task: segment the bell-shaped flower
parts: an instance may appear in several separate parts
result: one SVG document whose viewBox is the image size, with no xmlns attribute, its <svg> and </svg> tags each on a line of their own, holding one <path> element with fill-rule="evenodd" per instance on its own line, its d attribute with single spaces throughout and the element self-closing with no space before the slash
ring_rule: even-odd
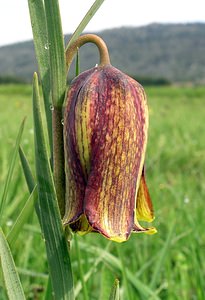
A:
<svg viewBox="0 0 205 300">
<path fill-rule="evenodd" d="M 145 92 L 142 86 L 136 81 L 112 66 L 108 64 L 103 66 L 96 67 L 82 73 L 74 79 L 67 96 L 64 118 L 64 138 L 66 185 L 66 204 L 64 220 L 64 224 L 69 224 L 73 231 L 80 233 L 97 232 L 109 239 L 118 242 L 126 241 L 132 232 L 156 233 L 156 229 L 152 227 L 148 228 L 139 224 L 140 220 L 151 222 L 153 218 L 153 209 L 144 175 L 144 164 L 148 130 L 148 110 Z"/>
</svg>

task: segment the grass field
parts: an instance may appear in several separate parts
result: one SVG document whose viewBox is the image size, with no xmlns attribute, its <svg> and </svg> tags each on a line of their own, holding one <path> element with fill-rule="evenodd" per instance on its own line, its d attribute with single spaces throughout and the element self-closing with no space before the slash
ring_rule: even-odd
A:
<svg viewBox="0 0 205 300">
<path fill-rule="evenodd" d="M 153 224 L 159 232 L 153 236 L 133 234 L 128 242 L 117 245 L 95 234 L 74 238 L 71 244 L 71 254 L 77 299 L 83 299 L 79 278 L 79 265 L 76 253 L 77 245 L 81 251 L 81 265 L 88 279 L 87 284 L 89 299 L 104 300 L 109 299 L 109 293 L 115 278 L 120 279 L 120 288 L 121 298 L 126 300 L 145 299 L 187 300 L 192 299 L 205 300 L 205 233 L 205 132 L 204 128 L 205 112 L 205 88 L 199 87 L 148 87 L 147 91 L 150 115 L 149 139 L 146 160 L 146 177 L 155 210 L 155 220 Z M 14 85 L 8 86 L 0 85 L 0 197 L 2 194 L 6 177 L 19 126 L 22 120 L 26 116 L 26 124 L 21 144 L 32 166 L 34 161 L 33 150 L 33 132 L 31 102 L 31 86 Z M 11 248 L 21 279 L 27 299 L 44 299 L 48 276 L 45 248 L 36 216 L 35 211 Z M 6 207 L 2 222 L 4 233 L 8 232 L 29 195 L 19 161 L 15 166 L 15 170 L 7 199 Z M 0 280 L 0 300 L 7 299 L 4 293 L 2 280 Z"/>
</svg>

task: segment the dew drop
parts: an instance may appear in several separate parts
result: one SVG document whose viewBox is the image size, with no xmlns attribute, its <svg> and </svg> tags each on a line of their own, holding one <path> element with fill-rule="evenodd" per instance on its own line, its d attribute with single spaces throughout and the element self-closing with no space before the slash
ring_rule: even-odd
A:
<svg viewBox="0 0 205 300">
<path fill-rule="evenodd" d="M 187 204 L 191 201 L 190 200 L 187 196 L 184 198 L 184 203 Z"/>
<path fill-rule="evenodd" d="M 53 111 L 54 109 L 53 105 L 50 105 L 50 110 Z"/>
<path fill-rule="evenodd" d="M 62 125 L 64 125 L 64 119 L 62 119 L 61 122 Z"/>
<path fill-rule="evenodd" d="M 47 50 L 49 49 L 49 44 L 47 42 L 44 47 L 46 51 Z"/>
<path fill-rule="evenodd" d="M 13 221 L 12 220 L 8 220 L 6 224 L 9 228 L 10 227 L 13 225 Z"/>
</svg>

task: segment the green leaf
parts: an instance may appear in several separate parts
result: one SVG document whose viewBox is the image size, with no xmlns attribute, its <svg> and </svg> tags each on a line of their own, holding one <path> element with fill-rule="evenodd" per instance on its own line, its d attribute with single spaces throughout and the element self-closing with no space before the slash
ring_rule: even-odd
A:
<svg viewBox="0 0 205 300">
<path fill-rule="evenodd" d="M 25 119 L 24 119 L 21 124 L 20 127 L 17 137 L 15 146 L 11 160 L 8 173 L 6 179 L 4 188 L 2 198 L 0 204 L 0 224 L 2 221 L 2 217 L 4 210 L 9 189 L 13 173 L 16 160 L 20 143 L 20 142 L 22 135 L 24 127 L 25 121 Z"/>
<path fill-rule="evenodd" d="M 101 272 L 101 284 L 100 291 L 99 300 L 109 299 L 110 295 L 110 291 L 113 280 L 114 282 L 115 277 L 112 271 L 107 267 L 104 263 Z"/>
<path fill-rule="evenodd" d="M 81 252 L 78 245 L 78 240 L 76 234 L 75 237 L 74 236 L 76 251 L 77 255 L 78 267 L 80 275 L 81 285 L 82 283 L 83 294 L 83 298 L 84 300 L 88 300 L 89 299 L 88 297 L 88 293 L 84 278 L 84 274 L 82 262 L 81 256 Z"/>
<path fill-rule="evenodd" d="M 39 220 L 45 242 L 47 254 L 49 269 L 54 295 L 55 299 L 67 299 L 69 300 L 74 299 L 72 273 L 67 243 L 63 229 L 55 191 L 54 184 L 47 152 L 43 128 L 39 101 L 40 101 L 37 75 L 35 72 L 33 82 L 33 107 L 34 129 L 35 159 L 36 173 L 38 193 L 38 201 L 40 216 Z"/>
<path fill-rule="evenodd" d="M 24 153 L 21 147 L 19 147 L 19 154 L 24 174 L 27 184 L 28 188 L 30 193 L 32 193 L 33 190 L 35 186 L 35 182 L 32 174 L 31 169 Z"/>
<path fill-rule="evenodd" d="M 23 275 L 27 277 L 27 278 L 30 277 L 37 278 L 48 279 L 48 274 L 37 272 L 33 270 L 29 269 L 30 270 L 18 267 L 17 270 L 20 275 Z"/>
<path fill-rule="evenodd" d="M 93 17 L 102 4 L 105 0 L 96 0 L 86 14 L 78 26 L 75 31 L 72 35 L 71 39 L 70 39 L 66 48 L 66 51 L 70 45 L 76 40 L 83 31 L 87 25 Z"/>
<path fill-rule="evenodd" d="M 151 288 L 155 288 L 156 285 L 160 274 L 161 274 L 160 270 L 164 264 L 165 258 L 166 258 L 169 251 L 170 246 L 174 230 L 175 223 L 173 223 L 170 228 L 170 230 L 165 243 L 164 244 L 163 248 L 161 249 L 160 254 L 157 261 L 156 266 L 155 265 L 154 270 L 150 285 Z"/>
<path fill-rule="evenodd" d="M 51 281 L 50 277 L 48 277 L 46 291 L 44 296 L 44 300 L 48 300 L 52 299 L 52 290 Z"/>
<path fill-rule="evenodd" d="M 102 254 L 97 257 L 99 258 L 97 258 L 89 269 L 89 271 L 85 274 L 84 275 L 84 281 L 85 283 L 98 271 L 97 266 L 103 261 L 104 253 L 102 253 Z M 75 297 L 77 298 L 82 288 L 82 282 L 80 281 L 79 280 L 75 286 Z M 109 251 L 110 245 L 111 247 L 111 242 L 110 242 L 107 244 L 106 251 Z M 104 298 L 100 300 L 104 300 L 106 298 Z M 82 245 L 84 243 L 81 243 L 81 247 Z M 87 247 L 87 246 L 85 243 L 84 245 Z"/>
<path fill-rule="evenodd" d="M 42 0 L 28 0 L 31 24 L 33 33 L 34 44 L 35 48 L 35 52 L 38 64 L 42 85 L 44 104 L 46 116 L 48 131 L 50 150 L 52 153 L 52 115 L 50 107 L 52 103 L 51 94 L 50 71 L 50 67 L 49 46 L 47 28 L 45 12 L 44 5 Z"/>
<path fill-rule="evenodd" d="M 112 289 L 111 292 L 109 299 L 110 300 L 118 300 L 120 299 L 119 294 L 119 281 L 117 278 L 115 281 Z"/>
<path fill-rule="evenodd" d="M 122 265 L 120 260 L 105 250 L 100 248 L 91 246 L 89 245 L 85 246 L 85 244 L 80 244 L 80 246 L 83 245 L 83 249 L 95 255 L 103 255 L 103 259 L 106 264 L 116 271 L 120 271 L 122 274 Z M 140 280 L 130 271 L 126 268 L 126 273 L 127 279 L 132 285 L 141 295 L 147 299 L 157 300 L 161 300 L 160 299 L 153 290 L 146 285 Z"/>
<path fill-rule="evenodd" d="M 35 187 L 33 191 L 34 192 L 32 192 L 22 210 L 16 220 L 12 228 L 8 234 L 7 236 L 7 240 L 10 246 L 14 246 L 13 245 L 17 239 L 23 227 L 23 226 L 32 214 L 34 209 L 34 204 L 37 198 L 37 192 Z"/>
<path fill-rule="evenodd" d="M 15 299 L 21 300 L 26 299 L 23 290 L 19 277 L 18 273 L 17 273 L 14 261 L 8 244 L 2 230 L 0 229 L 0 258 L 3 275 L 6 288 L 8 294 L 9 300 L 17 300 Z"/>
<path fill-rule="evenodd" d="M 64 41 L 61 23 L 60 13 L 59 9 L 59 5 L 57 0 L 44 0 L 45 9 L 47 26 L 48 36 L 48 40 L 50 60 L 50 67 L 51 73 L 50 73 L 52 92 L 52 102 L 54 107 L 62 107 L 64 101 L 66 86 L 66 67 L 65 60 Z"/>
<path fill-rule="evenodd" d="M 52 99 L 53 108 L 52 117 L 53 143 L 53 166 L 55 187 L 59 206 L 62 217 L 64 215 L 65 203 L 65 184 L 64 161 L 63 132 L 62 119 L 62 107 L 64 102 L 66 87 L 66 67 L 64 45 L 64 40 L 62 30 L 60 14 L 58 0 L 44 0 L 45 9 L 47 26 L 48 34 L 49 50 L 50 58 L 50 71 Z"/>
<path fill-rule="evenodd" d="M 80 73 L 80 59 L 79 48 L 76 55 L 75 71 L 75 76 L 77 77 Z"/>
<path fill-rule="evenodd" d="M 26 181 L 30 194 L 32 193 L 34 189 L 36 184 L 34 180 L 30 166 L 28 161 L 21 147 L 19 149 L 19 154 L 21 163 Z M 39 209 L 38 202 L 39 201 L 34 200 L 35 210 L 37 215 L 40 220 L 41 216 Z"/>
<path fill-rule="evenodd" d="M 120 244 L 116 244 L 116 246 L 118 254 L 121 264 L 121 268 L 123 277 L 124 287 L 124 294 L 126 295 L 126 299 L 131 300 L 132 298 L 129 285 L 128 282 L 127 273 L 127 269 L 124 262 L 124 259 L 122 251 L 122 245 Z"/>
</svg>

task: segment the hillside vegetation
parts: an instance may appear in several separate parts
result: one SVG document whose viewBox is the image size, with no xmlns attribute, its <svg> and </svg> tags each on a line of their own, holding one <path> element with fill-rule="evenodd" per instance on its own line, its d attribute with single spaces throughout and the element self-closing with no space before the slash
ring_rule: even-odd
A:
<svg viewBox="0 0 205 300">
<path fill-rule="evenodd" d="M 204 53 L 205 45 L 205 23 L 194 23 L 192 24 L 153 24 L 141 27 L 125 27 L 102 31 L 98 33 L 105 41 L 109 48 L 112 64 L 127 73 L 137 78 L 161 78 L 173 82 L 187 82 L 199 84 L 205 83 L 205 57 Z M 37 69 L 34 51 L 33 42 L 29 41 L 21 43 L 5 46 L 0 48 L 0 77 L 5 76 L 20 77 L 26 81 L 30 81 L 32 77 L 33 71 Z M 98 63 L 98 55 L 95 45 L 85 46 L 80 51 L 82 65 L 81 69 L 87 69 Z M 69 36 L 66 36 L 64 41 L 68 42 Z"/>
</svg>

